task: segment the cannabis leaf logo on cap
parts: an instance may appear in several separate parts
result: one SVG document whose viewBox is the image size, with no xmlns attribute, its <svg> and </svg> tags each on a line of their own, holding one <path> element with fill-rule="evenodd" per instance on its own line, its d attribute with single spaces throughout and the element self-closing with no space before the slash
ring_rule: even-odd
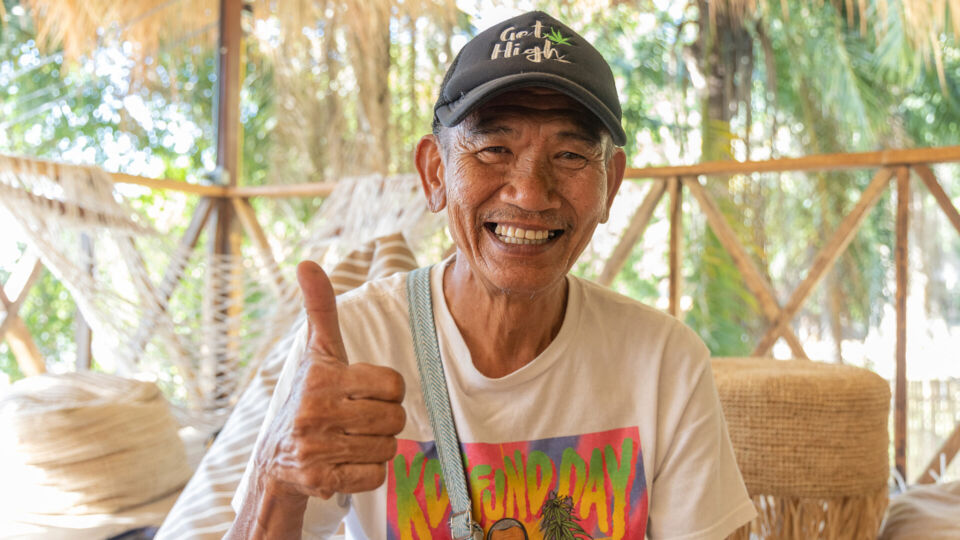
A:
<svg viewBox="0 0 960 540">
<path fill-rule="evenodd" d="M 569 38 L 563 36 L 560 32 L 555 29 L 551 28 L 551 30 L 546 37 L 550 40 L 557 44 L 568 45 L 570 44 Z"/>
</svg>

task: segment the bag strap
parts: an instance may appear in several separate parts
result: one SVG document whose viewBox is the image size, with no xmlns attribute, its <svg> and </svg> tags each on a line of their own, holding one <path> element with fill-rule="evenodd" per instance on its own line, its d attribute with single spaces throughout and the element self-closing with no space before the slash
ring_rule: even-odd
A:
<svg viewBox="0 0 960 540">
<path fill-rule="evenodd" d="M 483 538 L 482 530 L 472 520 L 470 499 L 465 480 L 465 473 L 441 360 L 433 314 L 430 280 L 431 266 L 410 271 L 407 280 L 407 287 L 411 329 L 415 353 L 417 358 L 420 385 L 434 435 L 444 481 L 451 504 L 450 528 L 453 539 Z"/>
</svg>

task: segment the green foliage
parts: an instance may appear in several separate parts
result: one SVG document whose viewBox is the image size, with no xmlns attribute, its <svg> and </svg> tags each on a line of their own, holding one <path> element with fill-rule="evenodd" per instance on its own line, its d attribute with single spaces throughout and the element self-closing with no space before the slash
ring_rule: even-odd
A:
<svg viewBox="0 0 960 540">
<path fill-rule="evenodd" d="M 44 272 L 36 282 L 20 308 L 19 315 L 29 330 L 49 368 L 54 371 L 72 369 L 76 358 L 74 340 L 76 305 L 63 284 L 48 272 Z M 7 374 L 12 382 L 24 377 L 8 346 L 4 344 L 0 349 L 0 371 Z"/>
</svg>

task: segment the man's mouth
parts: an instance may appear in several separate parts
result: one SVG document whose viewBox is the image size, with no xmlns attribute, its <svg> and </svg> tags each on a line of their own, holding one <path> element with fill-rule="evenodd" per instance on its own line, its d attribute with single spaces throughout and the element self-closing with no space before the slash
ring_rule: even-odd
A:
<svg viewBox="0 0 960 540">
<path fill-rule="evenodd" d="M 527 229 L 519 227 L 490 222 L 485 225 L 501 241 L 508 244 L 512 244 L 535 245 L 544 244 L 563 233 L 563 229 Z"/>
</svg>

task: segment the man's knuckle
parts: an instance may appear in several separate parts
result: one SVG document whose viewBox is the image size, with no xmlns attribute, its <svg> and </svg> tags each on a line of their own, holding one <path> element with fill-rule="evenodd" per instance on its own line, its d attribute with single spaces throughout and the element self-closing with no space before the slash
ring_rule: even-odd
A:
<svg viewBox="0 0 960 540">
<path fill-rule="evenodd" d="M 398 446 L 398 440 L 394 437 L 381 437 L 376 445 L 376 449 L 374 457 L 374 461 L 378 463 L 383 463 L 393 458 L 396 454 Z"/>
<path fill-rule="evenodd" d="M 396 434 L 403 430 L 406 423 L 406 414 L 405 410 L 402 406 L 396 405 L 398 406 L 391 407 L 390 411 L 388 425 L 388 431 L 392 434 Z"/>
<path fill-rule="evenodd" d="M 389 437 L 387 447 L 388 460 L 393 458 L 397 454 L 398 448 L 398 439 L 395 437 Z"/>
<path fill-rule="evenodd" d="M 395 370 L 390 369 L 387 379 L 388 383 L 388 389 L 392 396 L 398 399 L 402 398 L 405 393 L 405 382 L 401 374 Z"/>
<path fill-rule="evenodd" d="M 372 489 L 376 488 L 383 484 L 386 479 L 387 473 L 387 469 L 386 464 L 380 464 L 376 465 L 373 469 L 372 475 L 375 482 L 375 484 Z"/>
</svg>

